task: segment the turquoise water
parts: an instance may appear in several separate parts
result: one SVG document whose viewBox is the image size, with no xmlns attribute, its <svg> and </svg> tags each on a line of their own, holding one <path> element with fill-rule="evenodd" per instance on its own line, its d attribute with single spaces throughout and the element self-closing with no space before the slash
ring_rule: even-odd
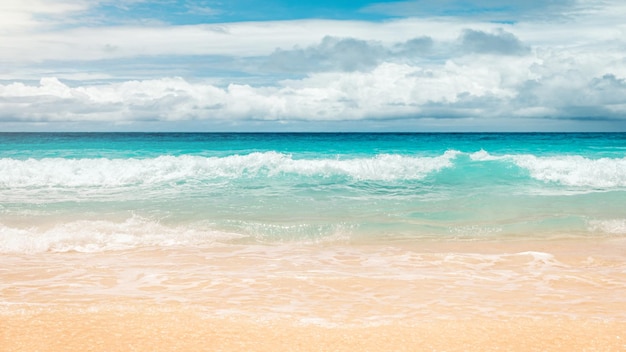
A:
<svg viewBox="0 0 626 352">
<path fill-rule="evenodd" d="M 59 133 L 0 133 L 0 252 L 85 251 L 104 251 L 124 248 L 227 245 L 231 243 L 259 243 L 341 241 L 370 241 L 377 242 L 498 238 L 618 236 L 626 235 L 626 134 L 301 134 Z"/>
</svg>

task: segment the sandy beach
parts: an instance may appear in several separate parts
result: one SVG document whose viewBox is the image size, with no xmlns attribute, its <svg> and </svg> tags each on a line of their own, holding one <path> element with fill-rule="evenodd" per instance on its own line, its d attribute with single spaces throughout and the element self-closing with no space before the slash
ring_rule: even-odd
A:
<svg viewBox="0 0 626 352">
<path fill-rule="evenodd" d="M 543 318 L 537 319 L 514 318 L 506 320 L 443 320 L 411 325 L 395 324 L 373 327 L 341 327 L 299 326 L 286 322 L 264 322 L 236 319 L 219 319 L 204 317 L 185 309 L 166 310 L 161 306 L 145 306 L 135 312 L 121 311 L 76 312 L 62 309 L 51 312 L 29 311 L 2 316 L 2 333 L 0 341 L 5 351 L 375 351 L 622 351 L 626 349 L 626 322 L 605 322 L 596 320 Z"/>
<path fill-rule="evenodd" d="M 365 244 L 324 244 L 167 250 L 139 250 L 116 253 L 66 253 L 30 255 L 6 255 L 0 267 L 3 303 L 0 313 L 0 345 L 7 351 L 239 351 L 384 351 L 617 351 L 626 350 L 626 300 L 623 296 L 626 270 L 620 259 L 625 243 L 621 238 L 587 239 L 556 240 L 444 241 L 397 244 L 384 247 Z"/>
</svg>

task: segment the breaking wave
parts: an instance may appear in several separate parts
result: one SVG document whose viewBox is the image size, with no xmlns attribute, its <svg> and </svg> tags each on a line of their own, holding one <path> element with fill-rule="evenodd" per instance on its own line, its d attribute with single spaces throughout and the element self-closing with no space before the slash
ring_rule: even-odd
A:
<svg viewBox="0 0 626 352">
<path fill-rule="evenodd" d="M 483 150 L 467 154 L 452 149 L 440 155 L 431 157 L 390 154 L 381 154 L 371 157 L 344 159 L 340 158 L 304 159 L 295 159 L 291 155 L 272 151 L 222 157 L 180 156 L 164 156 L 142 159 L 110 159 L 104 158 L 76 159 L 53 158 L 20 160 L 8 158 L 0 159 L 0 188 L 55 187 L 117 187 L 200 181 L 264 177 L 276 177 L 287 175 L 322 178 L 345 177 L 357 180 L 391 181 L 396 180 L 420 180 L 445 169 L 454 169 L 462 178 L 464 165 L 456 159 L 461 155 L 469 156 L 470 164 L 498 161 L 505 164 L 504 168 L 497 169 L 498 173 L 505 172 L 511 164 L 528 171 L 530 178 L 544 182 L 576 187 L 607 188 L 626 187 L 626 158 L 610 158 L 592 159 L 576 155 L 548 156 L 537 156 L 528 154 L 495 156 Z"/>
<path fill-rule="evenodd" d="M 512 155 L 494 156 L 482 150 L 470 155 L 471 160 L 479 162 L 492 161 L 501 161 L 510 162 L 528 171 L 531 178 L 541 181 L 576 187 L 607 188 L 626 187 L 626 158 L 609 158 L 591 159 L 576 155 L 550 156 L 520 155 Z"/>
<path fill-rule="evenodd" d="M 49 187 L 128 186 L 142 184 L 153 184 L 215 179 L 249 178 L 263 176 L 272 177 L 283 174 L 317 177 L 345 176 L 359 180 L 421 179 L 432 173 L 453 165 L 451 161 L 459 152 L 449 151 L 440 156 L 432 157 L 415 157 L 387 154 L 383 154 L 368 158 L 340 159 L 294 159 L 290 155 L 276 152 L 253 153 L 246 155 L 236 155 L 224 157 L 176 156 L 162 156 L 146 159 L 70 159 L 56 158 L 17 160 L 8 158 L 0 159 L 0 188 L 21 187 Z"/>
</svg>

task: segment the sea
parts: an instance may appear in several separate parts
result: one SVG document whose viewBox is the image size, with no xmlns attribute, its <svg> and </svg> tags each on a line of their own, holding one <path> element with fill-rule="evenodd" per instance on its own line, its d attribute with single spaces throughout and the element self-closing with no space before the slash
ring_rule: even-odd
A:
<svg viewBox="0 0 626 352">
<path fill-rule="evenodd" d="M 626 307 L 626 251 L 626 133 L 0 133 L 0 288 L 0 311 L 26 306 L 49 307 L 61 304 L 85 307 L 132 306 L 136 301 L 197 306 L 204 314 L 269 319 L 288 318 L 303 324 L 375 324 L 405 319 L 481 315 L 555 315 L 626 319 L 626 310 L 616 312 L 613 307 Z"/>
</svg>

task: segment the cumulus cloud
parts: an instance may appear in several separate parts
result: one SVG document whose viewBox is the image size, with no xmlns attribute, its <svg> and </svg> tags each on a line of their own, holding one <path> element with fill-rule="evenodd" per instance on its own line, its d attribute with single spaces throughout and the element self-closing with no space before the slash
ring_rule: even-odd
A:
<svg viewBox="0 0 626 352">
<path fill-rule="evenodd" d="M 149 121 L 217 121 L 221 122 L 252 121 L 322 121 L 413 118 L 469 117 L 480 119 L 502 116 L 540 117 L 549 113 L 551 117 L 624 119 L 626 88 L 625 78 L 616 75 L 565 71 L 555 75 L 544 75 L 545 65 L 563 65 L 557 62 L 545 62 L 551 57 L 545 56 L 543 60 L 523 55 L 504 62 L 485 56 L 481 60 L 448 60 L 437 65 L 422 66 L 403 63 L 383 62 L 370 70 L 345 72 L 339 71 L 313 73 L 302 79 L 286 80 L 271 86 L 254 86 L 234 83 L 221 87 L 205 82 L 191 82 L 182 78 L 168 78 L 71 87 L 55 78 L 44 78 L 36 85 L 17 83 L 0 85 L 0 120 L 7 121 L 40 122 L 71 121 L 119 123 Z"/>
<path fill-rule="evenodd" d="M 405 42 L 394 44 L 393 51 L 396 56 L 403 57 L 411 58 L 416 57 L 421 57 L 428 56 L 432 52 L 434 44 L 434 40 L 429 36 L 422 36 L 410 39 Z"/>
<path fill-rule="evenodd" d="M 479 30 L 465 29 L 459 39 L 462 52 L 485 54 L 516 55 L 524 55 L 530 53 L 530 48 L 524 44 L 514 35 L 501 29 L 497 29 L 494 33 L 488 33 Z"/>
<path fill-rule="evenodd" d="M 606 74 L 602 76 L 589 77 L 577 72 L 570 71 L 544 77 L 540 80 L 529 81 L 520 86 L 518 96 L 513 103 L 519 108 L 515 111 L 517 115 L 567 119 L 602 119 L 626 121 L 626 82 L 624 78 L 619 78 L 612 74 Z"/>
<path fill-rule="evenodd" d="M 386 49 L 379 43 L 366 41 L 353 38 L 338 38 L 327 36 L 322 39 L 320 44 L 303 48 L 295 48 L 291 50 L 286 50 L 278 49 L 269 56 L 267 66 L 271 69 L 275 69 L 283 71 L 307 72 L 340 70 L 341 71 L 353 71 L 357 70 L 370 69 L 376 66 L 380 59 L 386 56 Z"/>
<path fill-rule="evenodd" d="M 557 23 L 545 20 L 510 23 L 492 23 L 461 15 L 433 18 L 405 18 L 377 22 L 308 20 L 189 25 L 101 26 L 72 26 L 41 31 L 58 14 L 73 14 L 94 2 L 38 0 L 20 2 L 9 0 L 0 7 L 19 17 L 27 30 L 14 25 L 0 43 L 0 122 L 24 123 L 105 124 L 140 123 L 148 121 L 180 123 L 210 122 L 222 126 L 269 121 L 278 123 L 298 121 L 405 121 L 419 119 L 470 118 L 476 121 L 536 118 L 617 121 L 626 126 L 626 58 L 623 21 L 626 7 L 617 1 L 610 0 L 597 7 L 579 1 L 577 9 L 587 4 L 586 10 Z M 539 7 L 539 2 L 531 1 L 526 14 Z M 41 11 L 23 10 L 32 5 L 43 6 Z M 451 6 L 458 3 L 452 0 L 443 3 Z M 52 9 L 51 3 L 66 5 Z M 494 7 L 495 1 L 482 3 Z M 19 6 L 12 10 L 7 4 Z"/>
<path fill-rule="evenodd" d="M 277 71 L 304 73 L 311 72 L 334 71 L 345 71 L 345 72 L 370 70 L 384 62 L 408 59 L 427 56 L 430 52 L 434 42 L 431 37 L 424 36 L 410 39 L 406 41 L 389 45 L 384 45 L 378 41 L 367 41 L 354 38 L 342 38 L 325 36 L 320 43 L 303 48 L 295 47 L 289 50 L 277 49 L 267 57 L 264 68 Z"/>
<path fill-rule="evenodd" d="M 343 38 L 328 36 L 324 37 L 321 42 L 302 48 L 297 46 L 291 49 L 285 49 L 279 48 L 267 57 L 263 68 L 274 71 L 301 73 L 331 71 L 342 71 L 346 72 L 370 70 L 384 62 L 401 62 L 410 63 L 415 60 L 429 59 L 433 56 L 446 57 L 468 54 L 517 55 L 525 55 L 530 53 L 530 47 L 522 43 L 515 35 L 500 28 L 490 33 L 480 30 L 464 29 L 458 39 L 450 42 L 443 41 L 435 42 L 431 36 L 423 36 L 412 38 L 402 42 L 384 44 L 379 41 L 368 41 L 355 38 Z M 435 49 L 436 44 L 440 47 Z"/>
<path fill-rule="evenodd" d="M 384 63 L 367 72 L 336 72 L 314 74 L 302 80 L 283 81 L 279 86 L 254 87 L 247 85 L 233 84 L 220 88 L 210 84 L 192 83 L 180 78 L 124 82 L 90 86 L 70 87 L 54 78 L 42 79 L 38 86 L 19 83 L 0 85 L 0 94 L 3 119 L 21 119 L 25 121 L 52 121 L 69 120 L 104 121 L 156 119 L 165 120 L 205 119 L 314 120 L 327 120 L 396 117 L 419 113 L 421 104 L 432 102 L 456 102 L 460 93 L 476 96 L 510 94 L 498 86 L 499 81 L 496 73 L 484 71 L 463 72 L 465 68 L 450 64 L 438 72 L 432 72 L 419 68 L 401 64 Z"/>
</svg>

